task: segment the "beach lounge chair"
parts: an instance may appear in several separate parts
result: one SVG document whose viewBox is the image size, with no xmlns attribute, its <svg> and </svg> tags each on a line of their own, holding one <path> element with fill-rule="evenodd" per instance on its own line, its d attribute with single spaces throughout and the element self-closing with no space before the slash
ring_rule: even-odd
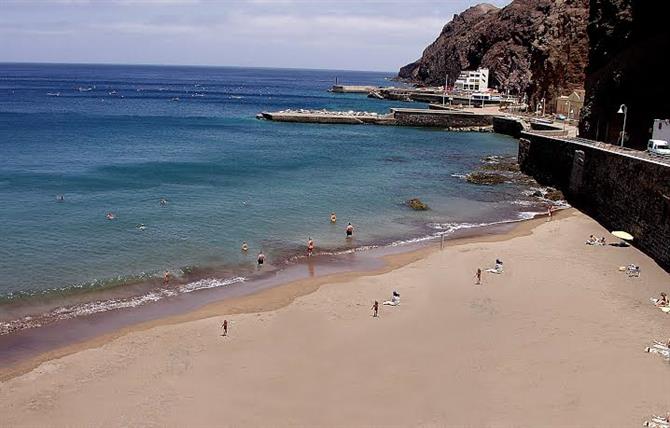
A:
<svg viewBox="0 0 670 428">
<path fill-rule="evenodd" d="M 626 267 L 626 272 L 629 277 L 639 277 L 640 275 L 640 267 L 632 264 Z"/>
</svg>

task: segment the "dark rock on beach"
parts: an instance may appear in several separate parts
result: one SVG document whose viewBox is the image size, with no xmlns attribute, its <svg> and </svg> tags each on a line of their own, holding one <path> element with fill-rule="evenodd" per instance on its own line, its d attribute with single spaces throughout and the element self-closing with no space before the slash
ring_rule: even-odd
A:
<svg viewBox="0 0 670 428">
<path fill-rule="evenodd" d="M 564 194 L 559 190 L 551 189 L 544 195 L 544 199 L 545 198 L 552 201 L 557 201 L 564 200 L 565 198 Z"/>
<path fill-rule="evenodd" d="M 470 183 L 474 184 L 487 185 L 492 185 L 501 184 L 509 180 L 506 176 L 499 173 L 489 172 L 477 171 L 471 173 L 466 176 L 466 180 Z"/>
</svg>

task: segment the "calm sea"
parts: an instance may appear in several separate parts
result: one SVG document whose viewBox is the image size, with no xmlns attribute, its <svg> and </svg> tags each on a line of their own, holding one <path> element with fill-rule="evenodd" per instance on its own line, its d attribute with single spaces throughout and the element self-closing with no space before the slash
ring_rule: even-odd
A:
<svg viewBox="0 0 670 428">
<path fill-rule="evenodd" d="M 314 239 L 318 253 L 415 240 L 472 225 L 518 219 L 539 208 L 524 200 L 519 187 L 510 184 L 492 187 L 467 184 L 461 176 L 479 165 L 486 155 L 516 155 L 517 141 L 501 135 L 380 126 L 288 124 L 256 120 L 258 112 L 294 108 L 383 111 L 402 104 L 326 92 L 337 77 L 341 83 L 387 85 L 390 74 L 370 72 L 188 67 L 0 64 L 0 303 L 0 318 L 3 322 L 3 306 L 31 298 L 75 294 L 79 290 L 106 289 L 158 278 L 168 269 L 178 280 L 198 271 L 202 280 L 183 284 L 181 289 L 144 294 L 62 312 L 83 313 L 142 304 L 183 292 L 242 281 L 254 267 L 256 253 L 262 248 L 270 264 L 281 267 L 302 253 L 308 237 Z M 402 202 L 418 196 L 432 208 L 426 212 L 411 212 Z M 347 221 L 355 224 L 355 240 L 347 244 L 344 232 Z M 18 326 L 4 312 L 5 332 Z M 239 252 L 243 240 L 249 244 L 249 255 Z M 330 224 L 329 215 L 336 211 L 338 224 Z M 114 212 L 115 220 L 106 219 L 107 212 Z"/>
</svg>

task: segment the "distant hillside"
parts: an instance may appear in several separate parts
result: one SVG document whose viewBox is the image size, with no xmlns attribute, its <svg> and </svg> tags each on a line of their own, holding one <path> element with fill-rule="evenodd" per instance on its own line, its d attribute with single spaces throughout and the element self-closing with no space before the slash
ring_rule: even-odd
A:
<svg viewBox="0 0 670 428">
<path fill-rule="evenodd" d="M 401 68 L 398 76 L 416 83 L 443 85 L 447 74 L 451 85 L 461 70 L 489 67 L 491 73 L 490 86 L 518 94 L 527 94 L 532 105 L 545 96 L 549 106 L 557 96 L 570 90 L 583 87 L 585 67 L 587 63 L 588 41 L 586 30 L 589 13 L 589 0 L 515 0 L 507 6 L 501 9 L 489 4 L 480 4 L 470 8 L 458 15 L 445 25 L 437 39 L 425 49 L 420 59 Z"/>
</svg>

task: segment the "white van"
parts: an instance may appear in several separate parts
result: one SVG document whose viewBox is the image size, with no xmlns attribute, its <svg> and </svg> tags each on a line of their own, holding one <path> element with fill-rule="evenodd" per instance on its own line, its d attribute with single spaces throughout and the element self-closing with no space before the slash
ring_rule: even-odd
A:
<svg viewBox="0 0 670 428">
<path fill-rule="evenodd" d="M 667 141 L 661 140 L 651 139 L 648 141 L 648 145 L 647 149 L 649 153 L 661 155 L 665 155 L 670 156 L 670 146 Z"/>
</svg>

